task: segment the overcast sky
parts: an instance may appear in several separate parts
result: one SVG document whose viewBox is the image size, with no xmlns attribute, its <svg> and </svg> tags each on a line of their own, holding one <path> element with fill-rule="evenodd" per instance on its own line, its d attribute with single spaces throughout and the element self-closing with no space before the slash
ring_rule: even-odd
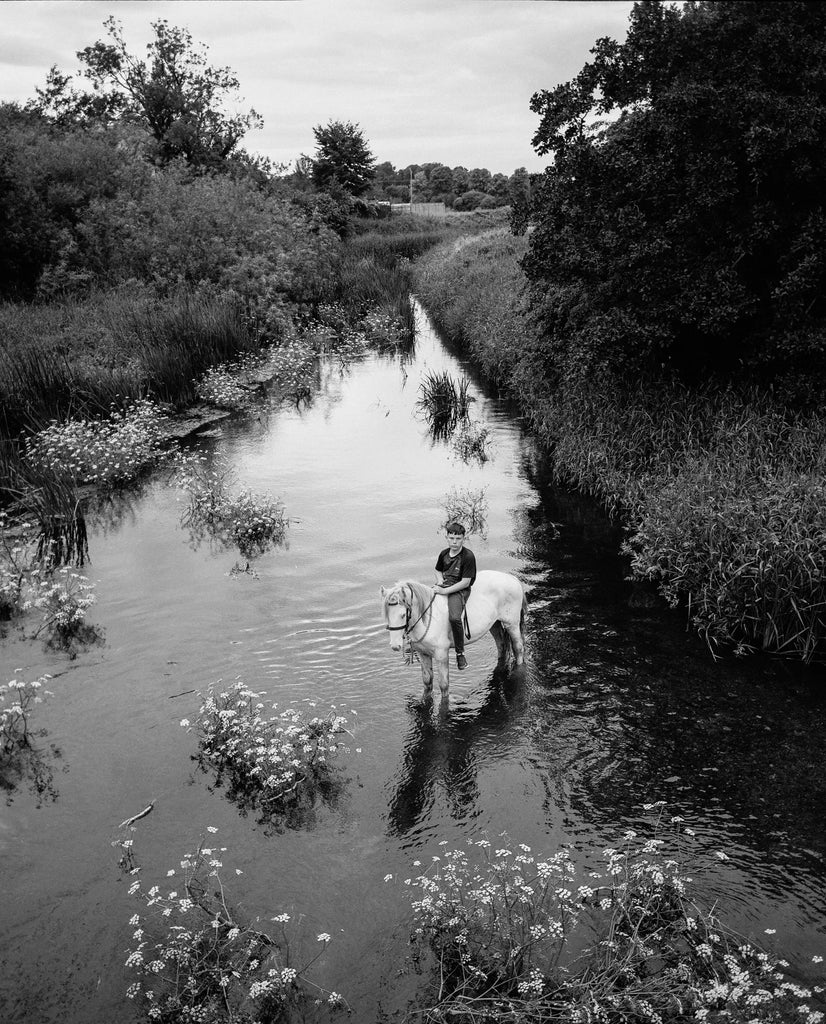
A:
<svg viewBox="0 0 826 1024">
<path fill-rule="evenodd" d="M 283 163 L 314 152 L 313 126 L 335 120 L 359 123 L 377 161 L 389 160 L 397 167 L 432 161 L 510 174 L 519 165 L 537 171 L 545 164 L 532 150 L 531 139 L 539 120 L 528 108 L 532 93 L 571 79 L 589 58 L 589 50 L 601 35 L 624 40 L 632 3 L 609 0 L 288 0 L 6 0 L 0 3 L 0 97 L 20 102 L 32 97 L 54 63 L 64 72 L 77 70 L 76 52 L 105 35 L 101 24 L 111 13 L 122 22 L 129 50 L 142 55 L 151 36 L 150 23 L 159 17 L 190 30 L 195 40 L 207 44 L 210 64 L 231 67 L 238 75 L 245 107 L 252 106 L 264 117 L 265 127 L 244 140 L 246 147 Z"/>
</svg>

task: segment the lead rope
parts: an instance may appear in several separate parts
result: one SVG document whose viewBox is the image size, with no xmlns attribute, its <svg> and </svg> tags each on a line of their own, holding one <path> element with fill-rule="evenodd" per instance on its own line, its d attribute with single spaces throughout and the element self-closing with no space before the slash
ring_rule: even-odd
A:
<svg viewBox="0 0 826 1024">
<path fill-rule="evenodd" d="M 410 638 L 409 634 L 412 629 L 420 623 L 429 610 L 431 615 L 421 639 L 425 636 L 430 626 L 430 622 L 432 619 L 432 607 L 436 595 L 435 591 L 429 603 L 417 620 L 411 625 L 406 628 L 403 635 L 402 652 L 405 666 L 420 662 L 418 655 L 412 645 L 413 641 Z"/>
</svg>

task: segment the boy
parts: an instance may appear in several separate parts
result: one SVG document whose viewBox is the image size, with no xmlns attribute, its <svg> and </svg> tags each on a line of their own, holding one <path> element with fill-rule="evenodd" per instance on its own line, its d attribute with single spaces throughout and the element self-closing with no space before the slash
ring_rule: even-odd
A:
<svg viewBox="0 0 826 1024">
<path fill-rule="evenodd" d="M 465 534 L 465 527 L 456 521 L 446 525 L 446 533 L 449 547 L 440 552 L 435 566 L 436 580 L 435 593 L 447 595 L 450 626 L 452 631 L 457 660 L 457 669 L 462 670 L 468 665 L 464 653 L 464 634 L 462 620 L 462 614 L 472 586 L 476 578 L 476 561 L 473 552 L 464 546 Z"/>
</svg>

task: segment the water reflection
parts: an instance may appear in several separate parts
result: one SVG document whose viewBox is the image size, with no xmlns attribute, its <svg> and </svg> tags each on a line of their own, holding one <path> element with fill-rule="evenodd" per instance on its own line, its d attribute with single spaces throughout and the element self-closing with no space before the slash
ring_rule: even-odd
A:
<svg viewBox="0 0 826 1024">
<path fill-rule="evenodd" d="M 25 789 L 34 797 L 36 809 L 42 807 L 44 803 L 52 803 L 58 799 L 59 793 L 54 780 L 57 762 L 62 756 L 60 749 L 52 743 L 46 749 L 31 744 L 16 748 L 11 754 L 3 757 L 0 763 L 0 789 L 7 805 L 11 804 L 19 790 Z M 47 734 L 42 730 L 36 734 L 42 737 Z"/>
<path fill-rule="evenodd" d="M 402 761 L 388 801 L 387 830 L 389 835 L 403 837 L 417 830 L 429 815 L 438 792 L 442 792 L 454 821 L 465 820 L 476 812 L 479 796 L 477 780 L 483 746 L 486 754 L 491 746 L 508 745 L 513 739 L 514 723 L 519 719 L 526 700 L 525 674 L 524 666 L 510 671 L 496 670 L 486 684 L 482 703 L 476 708 L 451 708 L 443 701 L 436 708 L 432 699 L 408 702 L 407 711 L 410 726 L 404 745 Z"/>
</svg>

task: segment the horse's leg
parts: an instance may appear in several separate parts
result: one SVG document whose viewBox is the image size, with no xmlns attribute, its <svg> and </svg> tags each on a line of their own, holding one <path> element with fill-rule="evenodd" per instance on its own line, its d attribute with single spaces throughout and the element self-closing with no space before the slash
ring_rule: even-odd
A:
<svg viewBox="0 0 826 1024">
<path fill-rule="evenodd" d="M 507 637 L 503 628 L 499 621 L 495 621 L 490 628 L 490 632 L 494 639 L 496 644 L 498 657 L 497 661 L 498 667 L 503 667 L 507 659 Z"/>
<path fill-rule="evenodd" d="M 511 643 L 514 653 L 516 666 L 524 663 L 524 643 L 519 620 L 508 625 L 507 630 L 510 637 Z"/>
<path fill-rule="evenodd" d="M 448 654 L 449 652 L 447 648 L 435 650 L 432 658 L 433 668 L 433 675 L 440 688 L 442 699 L 444 700 L 448 697 L 449 679 L 448 665 L 449 661 Z"/>
<path fill-rule="evenodd" d="M 423 686 L 423 700 L 428 698 L 432 695 L 433 677 L 433 672 L 432 657 L 419 652 L 419 658 L 421 666 Z"/>
</svg>

